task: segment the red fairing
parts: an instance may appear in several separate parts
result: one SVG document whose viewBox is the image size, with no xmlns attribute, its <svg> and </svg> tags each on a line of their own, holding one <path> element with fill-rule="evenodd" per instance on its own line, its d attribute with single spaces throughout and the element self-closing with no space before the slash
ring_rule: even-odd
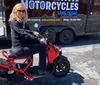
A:
<svg viewBox="0 0 100 85">
<path fill-rule="evenodd" d="M 55 58 L 56 59 L 57 58 L 57 54 L 56 49 L 50 42 L 49 45 L 47 47 L 47 56 L 48 62 L 52 64 Z"/>
</svg>

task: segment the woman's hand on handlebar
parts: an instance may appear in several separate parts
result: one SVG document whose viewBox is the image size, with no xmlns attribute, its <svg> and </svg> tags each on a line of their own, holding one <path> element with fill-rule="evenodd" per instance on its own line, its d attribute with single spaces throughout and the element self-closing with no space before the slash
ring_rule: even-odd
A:
<svg viewBox="0 0 100 85">
<path fill-rule="evenodd" d="M 37 31 L 34 31 L 33 33 L 36 37 L 39 33 Z"/>
<path fill-rule="evenodd" d="M 46 45 L 46 39 L 45 38 L 41 38 L 40 41 L 41 43 L 45 43 Z"/>
<path fill-rule="evenodd" d="M 36 31 L 34 31 L 33 34 L 39 38 L 40 42 L 41 43 L 45 43 L 46 45 L 47 41 L 47 38 L 42 37 L 44 36 L 38 35 L 40 34 Z"/>
</svg>

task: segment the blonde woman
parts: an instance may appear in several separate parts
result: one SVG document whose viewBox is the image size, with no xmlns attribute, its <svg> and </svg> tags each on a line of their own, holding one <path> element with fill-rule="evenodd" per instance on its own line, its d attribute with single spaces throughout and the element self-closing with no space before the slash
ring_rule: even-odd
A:
<svg viewBox="0 0 100 85">
<path fill-rule="evenodd" d="M 20 3 L 19 3 L 15 5 L 13 9 L 11 15 L 10 13 L 9 23 L 10 21 L 11 32 L 12 48 L 12 52 L 18 56 L 18 57 L 29 56 L 30 56 L 36 53 L 39 53 L 39 72 L 40 74 L 44 74 L 48 73 L 46 71 L 46 48 L 45 44 L 46 42 L 44 38 L 40 39 L 39 39 L 35 36 L 39 33 L 34 31 L 34 32 L 29 31 L 29 28 L 26 24 L 28 18 L 27 11 L 26 7 L 22 4 Z M 33 44 L 29 44 L 28 41 L 31 41 L 32 43 Z"/>
</svg>

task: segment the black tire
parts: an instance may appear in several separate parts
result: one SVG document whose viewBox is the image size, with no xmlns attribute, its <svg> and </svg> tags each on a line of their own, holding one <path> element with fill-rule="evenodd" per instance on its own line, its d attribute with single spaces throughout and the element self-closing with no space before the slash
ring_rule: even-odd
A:
<svg viewBox="0 0 100 85">
<path fill-rule="evenodd" d="M 13 84 L 12 83 L 14 80 L 14 74 L 8 74 L 8 69 L 0 67 L 0 77 L 1 79 L 0 80 L 3 79 L 5 80 L 2 82 L 4 85 L 8 84 L 7 85 Z M 7 65 L 8 63 L 8 61 L 4 59 L 0 59 L 0 64 L 4 64 Z"/>
<path fill-rule="evenodd" d="M 54 43 L 55 43 L 56 38 L 56 34 L 54 30 L 50 29 L 48 29 L 44 30 L 42 33 L 41 31 L 41 35 L 49 39 L 47 40 L 53 44 Z"/>
<path fill-rule="evenodd" d="M 70 61 L 69 63 L 68 59 L 61 59 L 63 60 L 59 60 L 59 64 L 63 67 L 61 69 L 58 64 L 54 63 L 54 70 L 53 75 L 58 78 L 64 77 L 65 76 L 69 73 L 70 69 Z"/>
<path fill-rule="evenodd" d="M 67 44 L 71 43 L 74 39 L 74 34 L 72 30 L 66 29 L 68 30 L 63 30 L 59 35 L 59 40 L 61 44 Z"/>
<path fill-rule="evenodd" d="M 0 75 L 1 77 L 6 76 L 6 74 L 8 70 L 9 69 L 7 69 L 0 67 Z M 0 64 L 7 64 L 7 61 L 4 59 L 0 59 Z"/>
</svg>

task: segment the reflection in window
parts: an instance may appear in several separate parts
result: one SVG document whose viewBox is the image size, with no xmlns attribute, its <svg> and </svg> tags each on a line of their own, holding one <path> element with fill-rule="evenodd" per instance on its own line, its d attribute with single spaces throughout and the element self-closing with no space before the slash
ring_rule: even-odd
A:
<svg viewBox="0 0 100 85">
<path fill-rule="evenodd" d="M 87 9 L 88 5 L 88 0 L 79 0 L 79 9 L 78 13 L 81 14 L 87 14 L 88 13 Z"/>
<path fill-rule="evenodd" d="M 100 0 L 95 0 L 93 1 L 92 10 L 92 14 L 99 15 L 100 15 Z"/>
</svg>

